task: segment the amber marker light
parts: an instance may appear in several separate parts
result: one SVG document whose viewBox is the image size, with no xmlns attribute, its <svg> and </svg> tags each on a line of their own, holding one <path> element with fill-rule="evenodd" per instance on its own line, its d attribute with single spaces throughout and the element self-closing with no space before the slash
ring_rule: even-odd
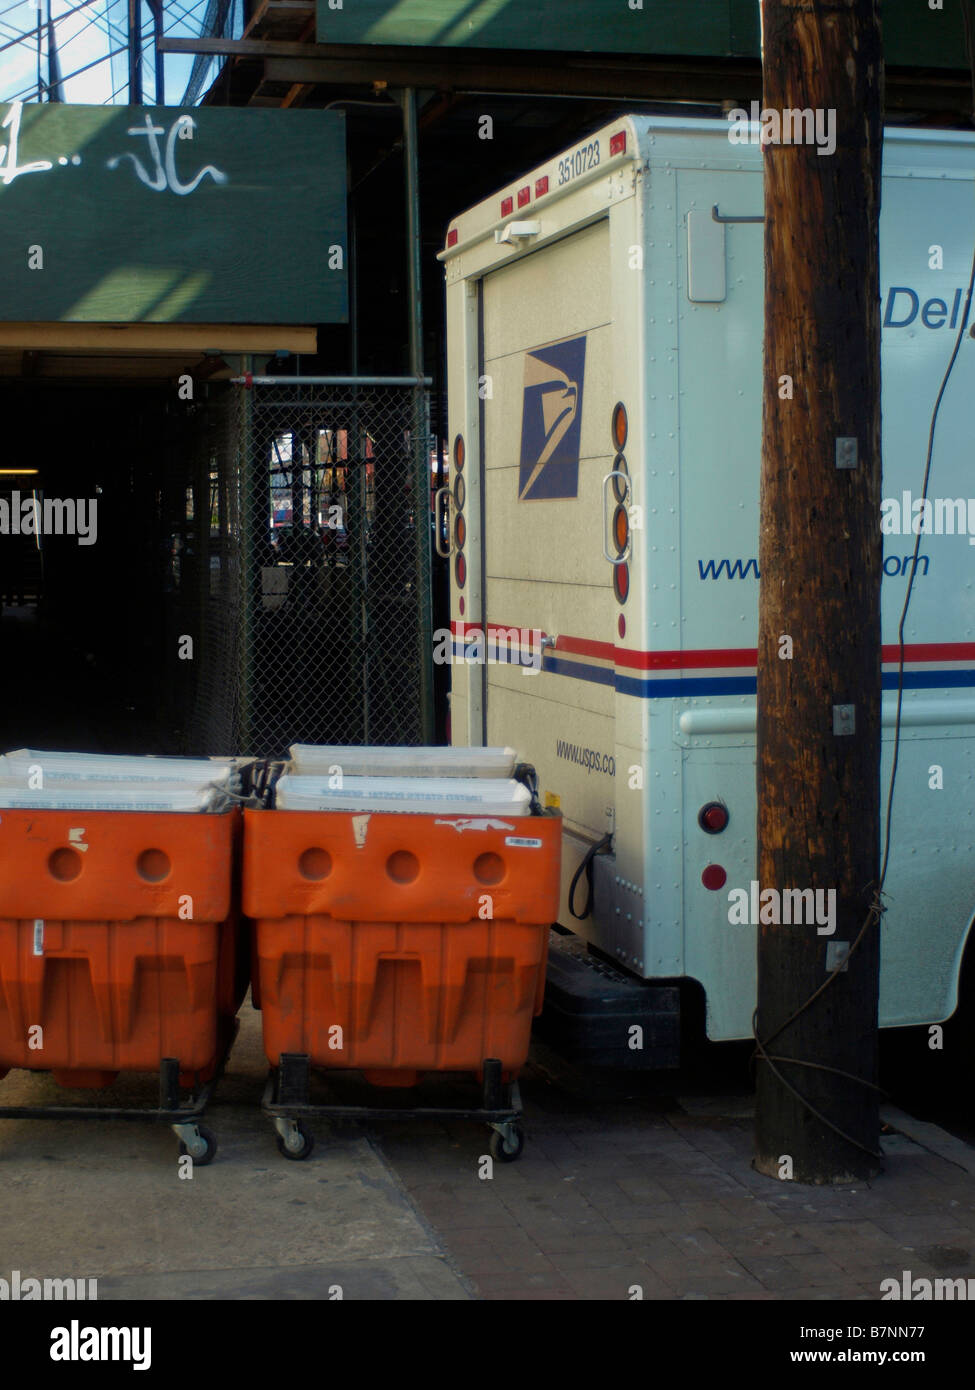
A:
<svg viewBox="0 0 975 1390">
<path fill-rule="evenodd" d="M 626 445 L 628 433 L 628 421 L 626 409 L 622 402 L 618 402 L 613 410 L 612 421 L 612 437 L 617 452 L 622 452 Z"/>
<path fill-rule="evenodd" d="M 618 555 L 622 555 L 625 551 L 629 541 L 629 525 L 627 512 L 625 506 L 618 505 L 615 510 L 613 520 L 613 536 Z"/>
</svg>

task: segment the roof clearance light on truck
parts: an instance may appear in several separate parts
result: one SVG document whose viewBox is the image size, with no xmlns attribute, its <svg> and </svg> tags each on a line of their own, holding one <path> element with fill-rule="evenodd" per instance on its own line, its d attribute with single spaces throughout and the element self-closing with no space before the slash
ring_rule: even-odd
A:
<svg viewBox="0 0 975 1390">
<path fill-rule="evenodd" d="M 628 433 L 628 422 L 626 409 L 622 402 L 618 402 L 613 410 L 612 421 L 612 437 L 617 451 L 622 452 L 626 445 Z"/>
<path fill-rule="evenodd" d="M 729 814 L 727 809 L 721 802 L 708 802 L 700 810 L 698 816 L 698 823 L 705 832 L 711 834 L 717 834 L 724 830 L 729 822 Z"/>
<path fill-rule="evenodd" d="M 625 130 L 616 133 L 610 137 L 610 156 L 625 154 L 627 145 L 627 139 Z"/>
<path fill-rule="evenodd" d="M 539 198 L 547 194 L 549 190 L 549 180 L 548 176 L 542 176 L 536 180 L 535 187 L 535 197 Z"/>
<path fill-rule="evenodd" d="M 458 228 L 453 228 L 447 231 L 447 247 L 451 248 L 457 244 L 458 238 Z"/>
<path fill-rule="evenodd" d="M 502 200 L 501 205 L 501 217 L 508 217 L 513 211 L 513 197 L 510 196 Z"/>
<path fill-rule="evenodd" d="M 531 201 L 531 192 L 530 185 L 527 185 L 517 191 L 517 204 L 519 208 L 526 206 Z"/>
</svg>

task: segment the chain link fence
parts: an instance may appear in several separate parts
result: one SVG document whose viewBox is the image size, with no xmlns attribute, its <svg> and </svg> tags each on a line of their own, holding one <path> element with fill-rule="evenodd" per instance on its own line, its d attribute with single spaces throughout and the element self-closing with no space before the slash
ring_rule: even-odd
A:
<svg viewBox="0 0 975 1390">
<path fill-rule="evenodd" d="M 194 477 L 187 494 L 192 536 L 179 558 L 179 594 L 170 621 L 194 637 L 194 686 L 185 742 L 195 748 L 279 757 L 291 742 L 410 745 L 433 740 L 430 585 L 431 515 L 431 450 L 426 392 L 390 379 L 257 378 L 236 381 L 210 403 L 206 425 L 197 430 Z M 206 529 L 205 563 L 199 564 Z"/>
</svg>

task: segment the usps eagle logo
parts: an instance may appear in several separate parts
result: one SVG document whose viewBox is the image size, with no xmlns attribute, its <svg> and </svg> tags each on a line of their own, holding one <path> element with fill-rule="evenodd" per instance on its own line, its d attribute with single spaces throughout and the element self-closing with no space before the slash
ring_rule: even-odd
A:
<svg viewBox="0 0 975 1390">
<path fill-rule="evenodd" d="M 586 337 L 580 336 L 526 352 L 519 478 L 519 500 L 573 498 L 577 497 Z"/>
</svg>

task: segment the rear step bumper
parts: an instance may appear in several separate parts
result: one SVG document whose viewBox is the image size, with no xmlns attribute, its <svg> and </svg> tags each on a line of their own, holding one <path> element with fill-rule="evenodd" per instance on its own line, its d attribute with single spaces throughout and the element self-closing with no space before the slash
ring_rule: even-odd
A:
<svg viewBox="0 0 975 1390">
<path fill-rule="evenodd" d="M 553 936 L 548 963 L 543 1013 L 535 1020 L 535 1034 L 566 1059 L 594 1066 L 646 1070 L 677 1069 L 680 1064 L 680 991 L 677 986 L 647 983 L 626 975 L 596 956 L 560 948 Z"/>
</svg>

